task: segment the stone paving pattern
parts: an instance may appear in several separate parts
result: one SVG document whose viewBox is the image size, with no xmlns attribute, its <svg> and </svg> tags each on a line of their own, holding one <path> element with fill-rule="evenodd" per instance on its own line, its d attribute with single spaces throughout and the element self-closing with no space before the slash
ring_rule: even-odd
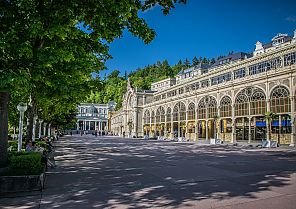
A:
<svg viewBox="0 0 296 209">
<path fill-rule="evenodd" d="M 136 139 L 128 139 L 112 137 L 78 136 L 73 135 L 64 137 L 56 143 L 56 159 L 57 168 L 50 170 L 47 174 L 46 189 L 41 192 L 18 194 L 10 197 L 0 198 L 0 208 L 6 209 L 15 208 L 62 208 L 67 209 L 80 208 L 205 208 L 245 209 L 249 208 L 258 209 L 296 209 L 296 150 L 287 148 L 257 149 L 237 147 L 226 145 L 200 145 L 192 143 L 183 143 L 159 141 L 147 141 Z"/>
</svg>

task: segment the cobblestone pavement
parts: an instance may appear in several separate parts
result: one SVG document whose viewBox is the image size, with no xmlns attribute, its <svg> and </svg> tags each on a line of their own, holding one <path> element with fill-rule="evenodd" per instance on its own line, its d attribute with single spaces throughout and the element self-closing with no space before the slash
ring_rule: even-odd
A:
<svg viewBox="0 0 296 209">
<path fill-rule="evenodd" d="M 83 136 L 74 135 L 63 137 L 57 144 L 55 157 L 57 168 L 50 170 L 47 175 L 46 189 L 41 192 L 19 194 L 13 197 L 0 199 L 0 208 L 40 208 L 44 209 L 51 208 L 142 208 L 230 208 L 241 209 L 245 208 L 260 209 L 294 209 L 296 204 L 296 149 L 281 148 L 267 149 L 253 149 L 221 145 L 199 145 L 192 143 L 186 143 L 149 141 L 111 137 L 96 137 L 91 135 Z"/>
</svg>

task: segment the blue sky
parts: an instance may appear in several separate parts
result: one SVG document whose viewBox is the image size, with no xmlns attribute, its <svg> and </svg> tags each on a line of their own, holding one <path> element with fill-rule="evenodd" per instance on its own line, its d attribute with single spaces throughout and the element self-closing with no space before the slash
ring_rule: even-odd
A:
<svg viewBox="0 0 296 209">
<path fill-rule="evenodd" d="M 114 57 L 106 63 L 108 70 L 102 72 L 101 75 L 107 74 L 113 70 L 118 69 L 123 75 L 125 71 L 129 72 L 156 62 L 167 59 L 171 65 L 177 63 L 179 59 L 185 60 L 187 58 L 191 60 L 195 56 L 204 56 L 211 58 L 227 54 L 231 51 L 238 52 L 240 51 L 249 52 L 253 51 L 257 40 L 266 43 L 270 41 L 272 37 L 279 33 L 287 33 L 291 35 L 296 28 L 296 1 L 290 0 L 283 0 L 279 1 L 271 0 L 250 0 L 246 1 L 234 0 L 188 0 L 187 5 L 178 5 L 168 16 L 164 16 L 161 12 L 159 6 L 140 15 L 146 20 L 150 26 L 156 30 L 157 35 L 153 42 L 147 45 L 137 38 L 132 36 L 129 32 L 124 32 L 123 37 L 114 41 L 110 46 L 110 54 Z"/>
</svg>

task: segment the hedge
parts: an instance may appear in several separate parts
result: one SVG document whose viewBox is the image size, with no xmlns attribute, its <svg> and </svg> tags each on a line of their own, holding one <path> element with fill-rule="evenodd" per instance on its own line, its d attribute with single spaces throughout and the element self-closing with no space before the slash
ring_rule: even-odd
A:
<svg viewBox="0 0 296 209">
<path fill-rule="evenodd" d="M 40 153 L 34 152 L 9 152 L 8 158 L 9 160 L 9 169 L 2 173 L 0 175 L 10 175 L 8 176 L 17 175 L 38 175 L 42 173 L 44 169 L 44 166 L 41 160 L 42 157 Z"/>
</svg>

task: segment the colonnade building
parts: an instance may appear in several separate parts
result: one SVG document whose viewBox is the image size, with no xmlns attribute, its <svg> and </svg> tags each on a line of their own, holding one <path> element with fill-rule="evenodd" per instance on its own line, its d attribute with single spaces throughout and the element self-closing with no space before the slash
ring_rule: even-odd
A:
<svg viewBox="0 0 296 209">
<path fill-rule="evenodd" d="M 296 57 L 296 30 L 293 35 L 279 34 L 272 38 L 270 43 L 264 44 L 258 41 L 255 45 L 255 50 L 251 53 L 238 52 L 218 59 L 213 65 L 201 64 L 182 71 L 175 77 L 166 79 L 152 84 L 150 90 L 140 90 L 133 88 L 129 82 L 123 103 L 123 107 L 111 117 L 111 130 L 117 135 L 129 135 L 133 137 L 154 136 L 161 136 L 169 138 L 184 137 L 189 140 L 208 140 L 212 138 L 218 138 L 222 140 L 231 142 L 242 141 L 251 142 L 264 139 L 275 140 L 282 144 L 295 145 L 295 115 Z"/>
<path fill-rule="evenodd" d="M 76 108 L 78 109 L 78 113 L 76 117 L 77 119 L 76 129 L 79 131 L 87 131 L 91 132 L 96 130 L 97 131 L 107 131 L 108 127 L 108 105 L 106 104 L 83 103 L 82 103 Z"/>
</svg>

